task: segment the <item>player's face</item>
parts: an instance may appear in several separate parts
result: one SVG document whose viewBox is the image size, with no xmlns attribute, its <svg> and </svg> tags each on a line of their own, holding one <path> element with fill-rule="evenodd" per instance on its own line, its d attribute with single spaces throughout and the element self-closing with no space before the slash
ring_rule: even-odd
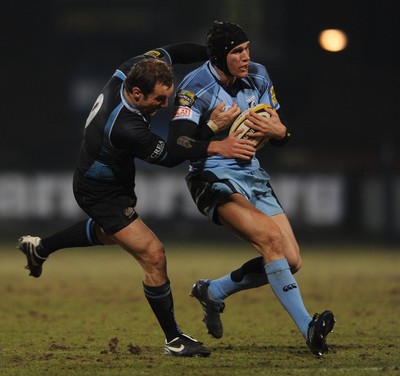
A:
<svg viewBox="0 0 400 376">
<path fill-rule="evenodd" d="M 166 86 L 158 81 L 155 86 L 153 92 L 146 96 L 142 96 L 137 106 L 140 107 L 141 111 L 145 114 L 150 116 L 154 116 L 158 110 L 163 108 L 167 108 L 168 104 L 168 98 L 173 94 L 174 88 L 174 84 L 170 87 Z"/>
<path fill-rule="evenodd" d="M 239 78 L 243 78 L 248 76 L 248 69 L 250 61 L 250 52 L 249 48 L 250 42 L 246 42 L 237 46 L 230 51 L 227 56 L 227 65 L 230 73 L 235 77 Z"/>
</svg>

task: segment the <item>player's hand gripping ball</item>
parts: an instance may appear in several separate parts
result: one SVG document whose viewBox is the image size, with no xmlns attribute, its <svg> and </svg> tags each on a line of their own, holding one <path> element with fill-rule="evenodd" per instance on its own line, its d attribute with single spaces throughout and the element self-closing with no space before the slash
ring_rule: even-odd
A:
<svg viewBox="0 0 400 376">
<path fill-rule="evenodd" d="M 247 134 L 256 132 L 251 128 L 244 124 L 246 119 L 246 115 L 251 111 L 255 112 L 260 115 L 267 118 L 271 117 L 269 113 L 264 110 L 267 108 L 272 109 L 271 105 L 263 104 L 259 104 L 241 113 L 234 122 L 231 127 L 229 134 L 233 133 L 238 129 L 243 131 L 236 137 L 243 139 L 250 139 L 256 142 L 256 146 L 254 147 L 258 150 L 267 144 L 269 140 L 269 137 L 265 137 L 261 136 L 255 138 L 247 136 L 249 135 Z"/>
</svg>

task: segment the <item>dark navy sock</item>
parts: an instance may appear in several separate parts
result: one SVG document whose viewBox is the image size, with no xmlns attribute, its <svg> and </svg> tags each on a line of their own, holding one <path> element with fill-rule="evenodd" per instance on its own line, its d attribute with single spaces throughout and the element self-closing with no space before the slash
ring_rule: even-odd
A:
<svg viewBox="0 0 400 376">
<path fill-rule="evenodd" d="M 163 285 L 154 287 L 143 284 L 144 293 L 163 331 L 164 331 L 167 342 L 168 342 L 182 334 L 176 322 L 174 314 L 174 304 L 169 281 Z"/>
<path fill-rule="evenodd" d="M 94 232 L 95 224 L 94 220 L 90 218 L 89 219 L 78 222 L 70 227 L 45 238 L 41 239 L 40 245 L 38 247 L 37 252 L 40 257 L 48 257 L 52 253 L 60 249 L 78 247 L 85 247 L 97 245 L 102 245 Z"/>
<path fill-rule="evenodd" d="M 263 262 L 262 256 L 249 260 L 238 269 L 218 279 L 211 281 L 208 291 L 209 291 L 209 297 L 216 302 L 221 303 L 229 296 L 237 292 L 262 286 L 268 284 L 268 279 L 265 273 Z"/>
</svg>

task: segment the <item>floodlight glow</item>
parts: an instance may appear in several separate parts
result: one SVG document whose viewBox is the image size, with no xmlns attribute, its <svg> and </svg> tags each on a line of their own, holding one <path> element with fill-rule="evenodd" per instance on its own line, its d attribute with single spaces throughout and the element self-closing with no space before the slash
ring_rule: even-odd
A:
<svg viewBox="0 0 400 376">
<path fill-rule="evenodd" d="M 337 29 L 326 29 L 321 32 L 319 36 L 319 43 L 321 47 L 325 50 L 332 52 L 336 52 L 341 51 L 346 48 L 348 41 L 347 35 L 341 30 Z"/>
</svg>

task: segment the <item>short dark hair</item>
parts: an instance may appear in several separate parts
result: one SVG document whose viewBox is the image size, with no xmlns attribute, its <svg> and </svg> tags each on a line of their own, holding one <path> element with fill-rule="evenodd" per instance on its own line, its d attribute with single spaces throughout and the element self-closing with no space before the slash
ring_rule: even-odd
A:
<svg viewBox="0 0 400 376">
<path fill-rule="evenodd" d="M 142 93 L 146 96 L 153 92 L 155 85 L 159 82 L 168 87 L 172 87 L 174 80 L 173 69 L 164 61 L 154 58 L 146 58 L 134 64 L 129 71 L 124 82 L 126 90 L 130 93 L 134 87 L 139 87 Z"/>
</svg>

